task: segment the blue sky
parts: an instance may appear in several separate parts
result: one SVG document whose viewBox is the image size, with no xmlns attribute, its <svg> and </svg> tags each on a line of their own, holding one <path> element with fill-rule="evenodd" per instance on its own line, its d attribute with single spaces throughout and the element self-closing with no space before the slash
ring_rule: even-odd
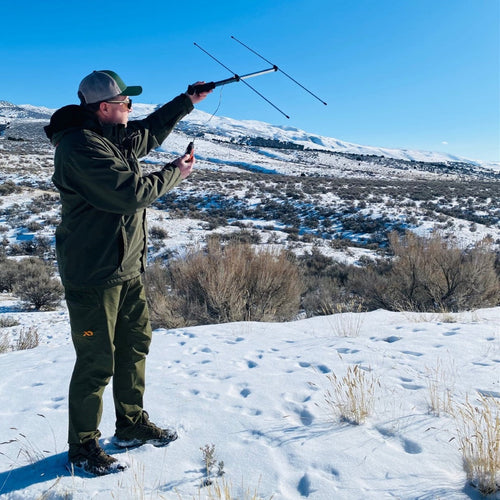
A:
<svg viewBox="0 0 500 500">
<path fill-rule="evenodd" d="M 500 161 L 500 91 L 499 76 L 500 54 L 500 0 L 295 0 L 167 1 L 89 0 L 82 2 L 52 0 L 48 2 L 2 2 L 0 100 L 55 108 L 77 102 L 76 91 L 80 80 L 94 69 L 113 69 L 130 85 L 141 84 L 145 91 L 136 100 L 146 103 L 165 103 L 196 80 L 220 80 L 233 76 L 193 45 L 195 41 L 237 73 L 244 74 L 267 68 L 268 64 L 229 38 L 233 35 L 272 61 L 328 103 L 323 105 L 279 73 L 270 73 L 247 81 L 290 116 L 288 120 L 240 82 L 217 89 L 199 108 L 212 114 L 220 103 L 217 115 L 241 119 L 252 119 L 288 126 L 365 145 L 441 151 L 473 159 Z"/>
</svg>

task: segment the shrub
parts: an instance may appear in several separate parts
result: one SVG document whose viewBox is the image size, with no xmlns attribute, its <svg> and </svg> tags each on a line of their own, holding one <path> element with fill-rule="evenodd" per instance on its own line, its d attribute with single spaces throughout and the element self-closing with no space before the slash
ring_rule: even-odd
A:
<svg viewBox="0 0 500 500">
<path fill-rule="evenodd" d="M 0 292 L 12 292 L 13 286 L 17 280 L 18 272 L 19 265 L 17 261 L 10 259 L 2 258 L 0 261 Z"/>
<path fill-rule="evenodd" d="M 166 230 L 159 226 L 153 226 L 149 231 L 149 236 L 153 239 L 163 239 L 168 238 L 168 233 Z"/>
<path fill-rule="evenodd" d="M 145 284 L 147 291 L 147 296 L 150 318 L 153 329 L 162 327 L 167 328 L 176 328 L 192 324 L 182 314 L 184 309 L 181 298 L 170 292 L 170 282 L 168 270 L 157 261 L 147 268 L 145 276 Z"/>
<path fill-rule="evenodd" d="M 293 318 L 298 311 L 302 287 L 298 268 L 288 258 L 286 252 L 256 251 L 249 245 L 233 244 L 224 247 L 215 239 L 210 239 L 205 250 L 192 250 L 183 258 L 176 259 L 170 263 L 163 276 L 164 284 L 158 278 L 149 285 L 148 295 L 158 298 L 158 290 L 164 297 L 170 290 L 180 315 L 188 323 L 195 323 L 243 321 L 281 321 Z M 159 308 L 158 304 L 150 303 L 153 311 Z"/>
<path fill-rule="evenodd" d="M 20 324 L 18 320 L 12 317 L 4 316 L 6 317 L 0 317 L 0 328 L 7 328 L 19 325 Z"/>
<path fill-rule="evenodd" d="M 53 250 L 50 238 L 43 236 L 36 236 L 32 239 L 23 241 L 20 243 L 11 245 L 9 252 L 10 255 L 24 255 L 37 256 L 42 258 L 50 255 Z"/>
<path fill-rule="evenodd" d="M 340 312 L 344 312 L 350 309 L 344 307 L 339 312 L 339 304 L 345 304 L 353 302 L 352 299 L 347 297 L 347 291 L 345 286 L 348 275 L 348 268 L 343 264 L 336 262 L 331 258 L 324 255 L 314 247 L 311 252 L 306 252 L 298 258 L 299 265 L 305 278 L 306 289 L 302 297 L 302 307 L 308 316 L 326 315 Z M 358 310 L 357 304 L 352 310 Z"/>
<path fill-rule="evenodd" d="M 229 241 L 233 243 L 248 244 L 252 244 L 256 245 L 261 243 L 262 239 L 261 234 L 255 230 L 241 229 L 241 230 L 233 233 L 220 235 L 221 241 Z"/>
<path fill-rule="evenodd" d="M 308 276 L 305 281 L 307 286 L 307 290 L 302 297 L 302 307 L 308 317 L 333 314 L 339 311 L 337 309 L 339 303 L 345 302 L 345 291 L 337 279 L 328 277 L 314 277 Z"/>
<path fill-rule="evenodd" d="M 32 307 L 37 310 L 44 309 L 52 309 L 59 303 L 63 295 L 63 288 L 59 281 L 52 277 L 52 268 L 41 259 L 33 258 L 20 260 L 17 269 L 18 273 L 16 277 L 15 282 L 12 286 L 12 292 L 20 298 L 25 307 Z"/>
<path fill-rule="evenodd" d="M 389 236 L 390 248 L 394 255 L 391 263 L 378 263 L 356 273 L 353 282 L 357 293 L 365 297 L 370 308 L 382 307 L 393 310 L 438 311 L 457 311 L 497 305 L 500 299 L 500 281 L 495 269 L 495 255 L 486 241 L 478 243 L 468 250 L 463 250 L 445 240 L 438 235 L 434 235 L 430 238 L 423 238 L 409 232 L 401 237 L 393 233 Z"/>
<path fill-rule="evenodd" d="M 214 476 L 219 477 L 224 476 L 224 462 L 216 460 L 215 449 L 215 444 L 210 445 L 208 444 L 200 448 L 203 455 L 203 462 L 205 471 L 205 476 L 201 484 L 202 487 L 212 485 Z"/>
<path fill-rule="evenodd" d="M 8 180 L 0 184 L 0 195 L 3 196 L 11 194 L 20 192 L 21 190 L 22 189 L 13 182 L 14 181 Z"/>
</svg>

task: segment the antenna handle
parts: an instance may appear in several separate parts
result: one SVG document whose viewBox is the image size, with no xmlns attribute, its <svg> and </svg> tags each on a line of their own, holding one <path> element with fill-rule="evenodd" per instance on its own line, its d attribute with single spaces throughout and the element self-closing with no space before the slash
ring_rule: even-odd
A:
<svg viewBox="0 0 500 500">
<path fill-rule="evenodd" d="M 189 85 L 187 90 L 187 94 L 192 95 L 196 93 L 198 94 L 200 93 L 207 92 L 214 89 L 216 86 L 216 82 L 209 82 L 207 83 L 195 85 Z"/>
</svg>

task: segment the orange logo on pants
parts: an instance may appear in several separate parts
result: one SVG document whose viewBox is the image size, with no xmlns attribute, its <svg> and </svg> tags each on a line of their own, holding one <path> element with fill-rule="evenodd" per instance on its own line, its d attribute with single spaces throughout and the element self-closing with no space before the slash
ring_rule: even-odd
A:
<svg viewBox="0 0 500 500">
<path fill-rule="evenodd" d="M 84 331 L 83 334 L 84 337 L 90 337 L 94 335 L 94 332 L 89 330 L 90 331 Z"/>
</svg>

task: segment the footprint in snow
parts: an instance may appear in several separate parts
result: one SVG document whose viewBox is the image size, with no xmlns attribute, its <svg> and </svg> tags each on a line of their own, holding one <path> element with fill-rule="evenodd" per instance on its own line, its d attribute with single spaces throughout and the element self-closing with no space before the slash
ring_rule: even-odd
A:
<svg viewBox="0 0 500 500">
<path fill-rule="evenodd" d="M 64 401 L 65 398 L 61 396 L 62 397 L 57 397 L 51 398 L 52 404 L 49 406 L 56 411 L 58 409 L 63 405 L 59 403 L 63 401 Z"/>
<path fill-rule="evenodd" d="M 401 340 L 401 337 L 393 335 L 383 339 L 385 342 L 389 343 L 393 343 L 398 341 Z"/>
<path fill-rule="evenodd" d="M 418 443 L 399 435 L 398 433 L 392 430 L 381 427 L 376 427 L 376 429 L 380 434 L 386 438 L 397 438 L 400 442 L 405 452 L 409 454 L 419 454 L 423 451 L 421 446 Z"/>
<path fill-rule="evenodd" d="M 500 392 L 485 390 L 477 389 L 477 392 L 483 396 L 484 397 L 500 398 Z"/>
<path fill-rule="evenodd" d="M 359 352 L 359 350 L 358 349 L 344 348 L 338 348 L 336 349 L 339 354 L 354 354 Z"/>
<path fill-rule="evenodd" d="M 312 425 L 314 421 L 314 417 L 305 406 L 299 406 L 295 404 L 291 404 L 287 406 L 297 415 L 302 425 L 307 427 Z"/>
<path fill-rule="evenodd" d="M 403 354 L 411 355 L 412 356 L 419 357 L 423 355 L 424 354 L 419 352 L 413 351 L 402 351 Z"/>
<path fill-rule="evenodd" d="M 319 365 L 317 365 L 317 369 L 323 374 L 331 373 L 329 372 L 331 371 L 330 368 L 328 366 L 321 364 Z"/>
<path fill-rule="evenodd" d="M 411 440 L 403 438 L 401 438 L 401 442 L 403 446 L 404 451 L 409 454 L 420 454 L 422 451 L 422 447 L 417 443 Z"/>
<path fill-rule="evenodd" d="M 402 387 L 408 390 L 419 390 L 424 388 L 424 386 L 416 384 L 401 383 Z"/>
<path fill-rule="evenodd" d="M 304 408 L 299 414 L 300 419 L 303 425 L 306 426 L 311 426 L 314 420 L 314 416 L 306 409 Z"/>
<path fill-rule="evenodd" d="M 248 410 L 248 414 L 252 416 L 260 416 L 262 414 L 262 410 L 253 408 L 251 408 Z"/>
<path fill-rule="evenodd" d="M 244 398 L 246 398 L 251 394 L 251 390 L 247 388 L 245 388 L 240 391 L 240 395 Z"/>
<path fill-rule="evenodd" d="M 302 477 L 299 482 L 297 488 L 298 491 L 302 497 L 310 497 L 308 496 L 316 490 L 311 490 L 311 481 L 307 473 L 302 476 Z"/>
</svg>

